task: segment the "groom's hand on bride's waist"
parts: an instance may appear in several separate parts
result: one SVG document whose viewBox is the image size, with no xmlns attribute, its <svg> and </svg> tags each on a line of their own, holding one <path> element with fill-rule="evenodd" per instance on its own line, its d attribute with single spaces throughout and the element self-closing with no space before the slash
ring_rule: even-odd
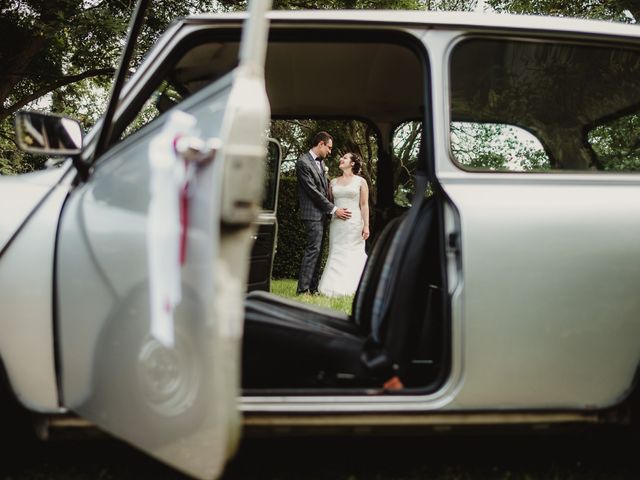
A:
<svg viewBox="0 0 640 480">
<path fill-rule="evenodd" d="M 338 208 L 335 212 L 335 216 L 340 219 L 345 220 L 351 218 L 351 212 L 349 209 L 343 208 Z"/>
</svg>

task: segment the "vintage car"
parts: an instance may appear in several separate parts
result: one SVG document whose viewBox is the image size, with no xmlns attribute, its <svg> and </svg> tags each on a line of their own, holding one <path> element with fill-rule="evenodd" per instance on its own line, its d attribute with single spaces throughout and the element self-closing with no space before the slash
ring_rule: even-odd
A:
<svg viewBox="0 0 640 480">
<path fill-rule="evenodd" d="M 10 394 L 26 409 L 55 426 L 72 413 L 194 476 L 208 479 L 218 474 L 237 443 L 241 429 L 265 434 L 301 431 L 367 432 L 396 427 L 417 432 L 478 425 L 560 425 L 580 423 L 627 423 L 633 419 L 640 359 L 640 30 L 635 26 L 572 19 L 399 11 L 281 11 L 262 14 L 201 15 L 179 20 L 167 30 L 117 97 L 111 113 L 79 143 L 79 128 L 70 120 L 24 112 L 17 119 L 20 142 L 31 151 L 71 155 L 59 168 L 0 180 L 4 208 L 0 234 L 0 297 L 3 307 L 0 359 Z M 369 257 L 350 315 L 287 300 L 266 292 L 277 231 L 274 212 L 279 167 L 277 145 L 268 157 L 266 134 L 270 119 L 359 119 L 371 127 L 377 150 L 374 181 L 376 221 Z M 416 132 L 409 181 L 399 181 L 397 148 L 410 132 Z M 184 179 L 163 190 L 161 162 L 174 156 L 171 169 L 184 164 Z M 180 241 L 163 243 L 165 229 L 181 209 Z M 247 293 L 251 250 L 257 237 L 261 243 L 250 275 L 258 290 Z M 177 295 L 157 304 L 157 293 L 177 289 Z M 180 250 L 179 266 L 162 264 Z M 271 208 L 260 213 L 264 198 Z"/>
</svg>

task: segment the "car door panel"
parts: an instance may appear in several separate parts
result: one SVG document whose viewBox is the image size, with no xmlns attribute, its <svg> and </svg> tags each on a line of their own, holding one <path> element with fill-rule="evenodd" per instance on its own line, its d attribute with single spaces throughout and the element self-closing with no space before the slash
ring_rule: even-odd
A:
<svg viewBox="0 0 640 480">
<path fill-rule="evenodd" d="M 606 407 L 619 401 L 630 388 L 639 360 L 637 343 L 640 333 L 636 312 L 640 309 L 640 299 L 635 293 L 640 273 L 638 266 L 640 222 L 631 221 L 640 207 L 640 186 L 633 181 L 618 182 L 591 176 L 568 178 L 532 177 L 527 179 L 506 175 L 496 179 L 476 174 L 445 175 L 440 180 L 460 213 L 463 285 L 459 308 L 463 315 L 463 348 L 465 382 L 456 400 L 457 404 L 480 408 L 488 405 L 514 408 L 539 407 L 567 408 Z"/>
<path fill-rule="evenodd" d="M 188 254 L 182 273 L 183 299 L 175 314 L 176 349 L 165 348 L 149 334 L 149 308 L 146 241 L 149 171 L 147 155 L 148 143 L 158 128 L 136 136 L 102 161 L 90 181 L 75 191 L 64 212 L 59 239 L 58 266 L 59 316 L 61 329 L 63 394 L 65 405 L 104 428 L 161 457 L 179 465 L 190 464 L 187 450 L 209 448 L 211 464 L 196 467 L 205 471 L 217 471 L 225 457 L 226 441 L 219 447 L 201 441 L 208 430 L 226 432 L 227 415 L 215 410 L 222 406 L 206 402 L 225 387 L 220 362 L 214 362 L 209 352 L 222 350 L 219 326 L 212 322 L 214 306 L 206 292 L 214 292 L 212 271 L 218 251 L 219 226 L 212 220 L 219 217 L 211 200 L 212 192 L 219 191 L 213 177 L 220 176 L 221 165 L 207 165 L 199 171 L 191 202 L 191 222 L 187 244 Z M 206 126 L 202 129 L 209 135 L 220 129 L 223 110 L 209 108 L 230 92 L 228 81 L 224 88 L 216 92 L 191 111 Z"/>
<path fill-rule="evenodd" d="M 174 345 L 166 344 L 151 335 L 149 268 L 147 239 L 150 186 L 149 145 L 167 121 L 167 113 L 107 152 L 98 162 L 89 180 L 73 191 L 63 213 L 58 241 L 57 271 L 61 369 L 63 401 L 68 408 L 154 456 L 195 477 L 210 478 L 218 475 L 235 447 L 239 433 L 239 415 L 235 404 L 239 381 L 238 352 L 242 331 L 242 298 L 247 275 L 252 220 L 260 199 L 264 158 L 269 108 L 261 69 L 242 66 L 182 102 L 178 108 L 193 116 L 201 139 L 216 138 L 215 146 L 196 166 L 188 187 L 185 261 L 180 270 L 181 299 L 173 315 Z"/>
<path fill-rule="evenodd" d="M 620 52 L 635 59 L 630 48 L 601 38 L 589 44 L 585 35 L 580 43 L 514 32 L 512 36 L 473 36 L 454 32 L 426 37 L 433 63 L 443 66 L 443 75 L 433 76 L 436 175 L 449 200 L 452 215 L 447 218 L 448 261 L 452 307 L 452 378 L 458 389 L 451 408 L 556 409 L 605 408 L 621 402 L 630 391 L 639 361 L 637 313 L 640 303 L 634 289 L 640 279 L 637 212 L 639 206 L 640 182 L 637 174 L 600 171 L 595 167 L 577 171 L 574 160 L 588 147 L 586 132 L 608 115 L 606 109 L 629 101 L 638 85 L 627 65 L 634 62 L 616 64 Z M 453 125 L 455 121 L 501 123 L 522 127 L 543 140 L 542 157 L 552 159 L 543 174 L 527 168 L 493 168 L 463 164 L 452 143 Z M 471 65 L 461 51 L 472 45 L 493 45 L 496 52 L 518 48 L 530 55 L 496 55 Z M 590 69 L 589 48 L 592 54 L 593 78 L 621 79 L 607 87 L 573 72 Z M 510 150 L 499 142 L 486 151 L 500 155 Z M 558 135 L 562 121 L 569 125 L 583 125 Z M 567 101 L 545 108 L 560 92 Z M 500 103 L 517 90 L 519 96 L 513 103 Z M 567 53 L 562 59 L 551 54 L 556 48 Z M 534 71 L 537 82 L 524 81 Z M 598 97 L 612 101 L 593 101 L 598 87 Z M 536 62 L 545 63 L 545 68 L 534 69 Z M 589 81 L 590 90 L 581 84 Z"/>
</svg>

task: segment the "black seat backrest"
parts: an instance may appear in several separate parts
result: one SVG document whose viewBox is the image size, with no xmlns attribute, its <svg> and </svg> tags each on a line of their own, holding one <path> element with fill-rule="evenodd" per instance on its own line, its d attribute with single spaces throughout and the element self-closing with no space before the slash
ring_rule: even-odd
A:
<svg viewBox="0 0 640 480">
<path fill-rule="evenodd" d="M 428 268 L 430 256 L 436 253 L 437 231 L 435 227 L 438 203 L 436 198 L 432 197 L 415 206 L 417 211 L 405 219 L 393 236 L 383 263 L 372 304 L 370 318 L 371 328 L 362 360 L 372 375 L 385 379 L 398 374 L 406 364 L 412 352 L 407 348 L 420 333 L 426 314 L 428 285 L 433 279 L 433 268 Z"/>
<path fill-rule="evenodd" d="M 355 295 L 352 306 L 352 320 L 366 336 L 371 332 L 371 314 L 373 307 L 373 301 L 375 297 L 380 277 L 388 250 L 397 231 L 403 219 L 407 217 L 405 213 L 404 215 L 391 219 L 385 226 L 376 239 L 367 259 L 358 288 Z"/>
</svg>

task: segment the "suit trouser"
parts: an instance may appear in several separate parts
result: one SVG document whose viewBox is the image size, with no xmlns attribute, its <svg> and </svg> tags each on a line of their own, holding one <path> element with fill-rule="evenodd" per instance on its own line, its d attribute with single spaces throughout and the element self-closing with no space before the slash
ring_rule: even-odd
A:
<svg viewBox="0 0 640 480">
<path fill-rule="evenodd" d="M 315 292 L 317 291 L 319 281 L 322 256 L 322 246 L 326 222 L 323 218 L 322 220 L 303 220 L 307 234 L 307 240 L 300 267 L 297 289 L 298 293 L 306 291 Z"/>
</svg>

